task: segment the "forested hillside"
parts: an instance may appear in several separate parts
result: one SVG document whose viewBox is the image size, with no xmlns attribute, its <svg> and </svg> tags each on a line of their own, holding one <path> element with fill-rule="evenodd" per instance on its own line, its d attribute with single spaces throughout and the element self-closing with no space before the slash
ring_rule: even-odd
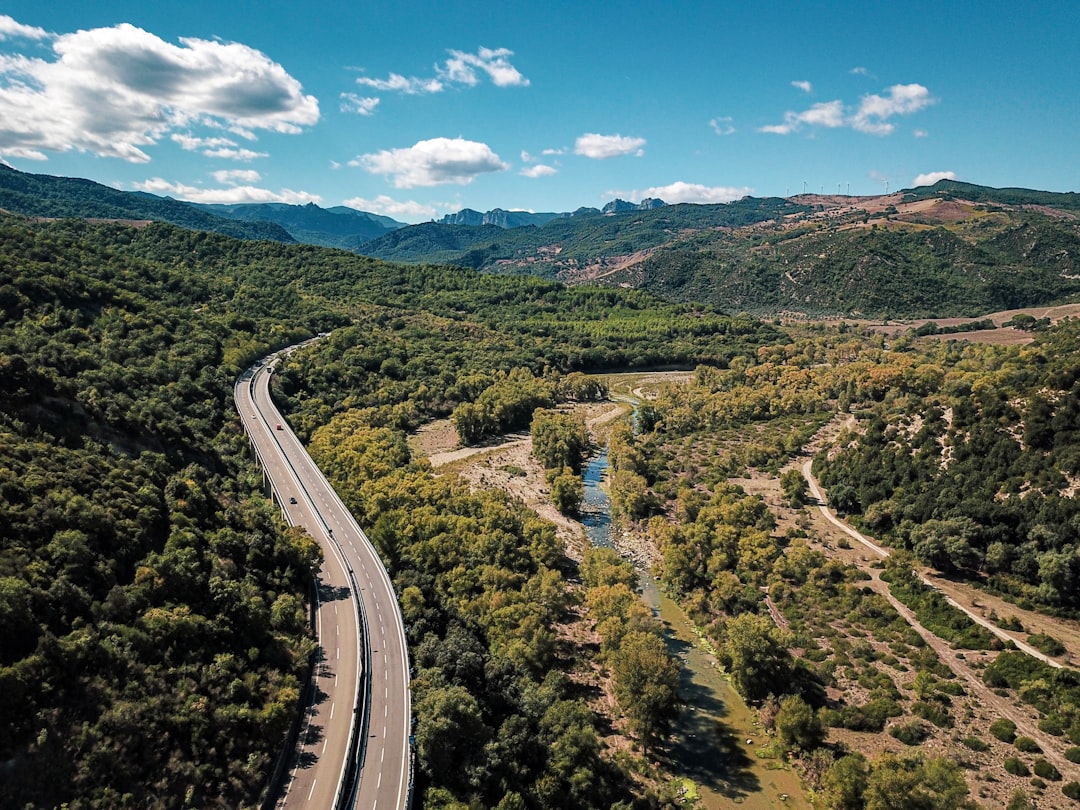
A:
<svg viewBox="0 0 1080 810">
<path fill-rule="evenodd" d="M 89 180 L 23 173 L 0 163 L 0 209 L 31 217 L 55 218 L 76 217 L 82 218 L 159 221 L 197 230 L 209 231 L 244 239 L 267 239 L 285 242 L 296 241 L 278 225 L 267 221 L 245 222 L 215 216 L 187 203 L 140 192 L 123 192 Z"/>
<path fill-rule="evenodd" d="M 652 210 L 554 220 L 538 228 L 503 229 L 427 224 L 406 228 L 366 244 L 361 251 L 391 260 L 448 262 L 500 273 L 530 273 L 574 283 L 593 283 L 644 288 L 667 300 L 717 303 L 733 313 L 861 316 L 880 318 L 945 317 L 1040 305 L 1080 294 L 1076 271 L 1080 249 L 1076 195 L 1013 189 L 996 189 L 942 180 L 936 185 L 879 197 L 804 195 L 784 200 L 747 198 L 724 205 L 674 205 Z"/>
<path fill-rule="evenodd" d="M 71 221 L 36 227 L 7 217 L 0 221 L 0 375 L 0 702 L 2 709 L 0 804 L 8 806 L 118 807 L 251 806 L 256 802 L 295 706 L 311 647 L 303 602 L 319 549 L 308 539 L 283 528 L 262 496 L 230 408 L 238 317 L 230 304 L 228 287 L 206 274 L 125 255 L 136 229 Z M 250 318 L 248 338 L 263 345 L 280 338 Z"/>
<path fill-rule="evenodd" d="M 262 497 L 231 402 L 231 384 L 241 367 L 270 348 L 333 329 L 330 340 L 286 365 L 280 380 L 298 424 L 335 477 L 361 465 L 372 487 L 349 496 L 398 578 L 410 619 L 417 660 L 425 670 L 444 660 L 464 669 L 446 684 L 430 675 L 421 706 L 467 706 L 458 726 L 418 729 L 426 778 L 434 789 L 490 798 L 515 764 L 528 763 L 511 781 L 538 801 L 602 807 L 635 793 L 630 777 L 601 757 L 592 718 L 547 671 L 555 653 L 547 629 L 564 604 L 550 530 L 504 498 L 472 496 L 409 466 L 389 478 L 384 456 L 402 465 L 400 430 L 469 402 L 501 379 L 524 374 L 556 389 L 564 372 L 636 365 L 716 363 L 780 338 L 776 330 L 706 308 L 668 305 L 634 291 L 571 289 L 540 279 L 484 276 L 454 268 L 394 266 L 340 251 L 238 240 L 156 224 L 140 227 L 69 220 L 46 223 L 5 216 L 0 221 L 0 368 L 7 383 L 0 394 L 0 694 L 5 720 L 0 759 L 7 762 L 0 803 L 15 806 L 252 806 L 258 799 L 295 704 L 311 645 L 303 605 L 318 551 L 309 538 L 283 528 Z M 486 582 L 446 592 L 457 573 L 428 568 L 450 527 L 479 545 L 456 550 L 467 568 L 496 554 L 509 569 L 497 595 Z M 472 650 L 478 620 L 487 653 L 446 659 L 441 649 L 448 634 Z M 480 740 L 486 745 L 464 777 L 448 752 Z M 458 733 L 470 723 L 467 703 L 482 698 L 479 737 Z M 585 735 L 570 749 L 566 735 Z"/>
</svg>

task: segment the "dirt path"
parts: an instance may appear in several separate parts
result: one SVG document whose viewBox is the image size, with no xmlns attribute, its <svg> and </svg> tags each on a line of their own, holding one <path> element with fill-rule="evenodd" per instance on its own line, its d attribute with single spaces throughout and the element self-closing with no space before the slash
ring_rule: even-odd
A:
<svg viewBox="0 0 1080 810">
<path fill-rule="evenodd" d="M 818 501 L 818 509 L 823 517 L 842 531 L 871 550 L 881 559 L 888 558 L 890 552 L 835 516 L 826 504 L 826 500 L 811 470 L 812 461 L 807 459 L 802 468 L 802 472 L 808 483 L 813 497 Z M 946 593 L 944 595 L 947 602 L 967 615 L 977 624 L 985 628 L 1002 640 L 1013 643 L 1022 651 L 1055 668 L 1062 668 L 1062 664 L 1033 647 L 1014 633 L 1008 632 L 982 617 L 971 608 Z M 935 581 L 922 572 L 916 572 L 923 583 L 929 587 L 941 590 Z"/>
<path fill-rule="evenodd" d="M 999 696 L 983 682 L 981 671 L 973 668 L 966 658 L 961 658 L 951 645 L 925 628 L 910 609 L 893 596 L 887 584 L 879 578 L 880 570 L 864 563 L 854 563 L 870 576 L 869 587 L 884 597 L 897 612 L 949 666 L 963 678 L 970 693 L 980 706 L 997 716 L 1008 718 L 1016 724 L 1018 733 L 1030 737 L 1038 742 L 1046 759 L 1054 764 L 1067 780 L 1080 777 L 1080 766 L 1066 759 L 1061 749 L 1061 740 L 1041 731 L 1037 726 L 1038 717 L 1037 713 L 1018 705 L 1012 700 Z M 879 560 L 888 557 L 888 551 L 835 516 L 827 506 L 824 495 L 811 471 L 811 461 L 806 461 L 802 468 L 812 494 L 818 501 L 818 512 L 829 524 L 868 548 Z M 1057 668 L 1061 665 L 1019 639 L 975 614 L 973 610 L 946 595 L 947 600 L 975 621 L 1003 639 L 1010 641 L 1025 652 Z M 923 575 L 922 580 L 932 587 L 938 587 Z"/>
</svg>

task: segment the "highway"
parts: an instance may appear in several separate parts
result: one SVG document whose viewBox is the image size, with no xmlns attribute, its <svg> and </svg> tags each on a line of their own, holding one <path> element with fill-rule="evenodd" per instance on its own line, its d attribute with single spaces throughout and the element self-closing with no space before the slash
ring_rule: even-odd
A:
<svg viewBox="0 0 1080 810">
<path fill-rule="evenodd" d="M 289 523 L 305 528 L 320 544 L 325 558 L 317 579 L 316 631 L 319 643 L 314 674 L 314 701 L 305 708 L 297 750 L 290 761 L 277 808 L 362 808 L 366 810 L 405 810 L 411 801 L 410 702 L 408 657 L 404 628 L 395 592 L 377 552 L 272 402 L 268 386 L 278 357 L 276 353 L 242 374 L 233 390 L 237 408 L 276 499 Z"/>
</svg>

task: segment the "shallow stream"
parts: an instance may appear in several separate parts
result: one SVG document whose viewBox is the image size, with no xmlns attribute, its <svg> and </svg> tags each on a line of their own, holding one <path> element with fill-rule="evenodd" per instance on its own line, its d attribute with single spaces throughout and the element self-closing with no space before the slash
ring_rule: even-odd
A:
<svg viewBox="0 0 1080 810">
<path fill-rule="evenodd" d="M 680 697 L 684 703 L 666 751 L 670 769 L 676 777 L 691 780 L 697 788 L 701 810 L 721 810 L 734 804 L 755 810 L 785 807 L 810 809 L 797 776 L 789 767 L 777 768 L 778 761 L 757 758 L 755 750 L 765 742 L 751 712 L 717 668 L 715 659 L 699 638 L 694 627 L 680 606 L 661 592 L 649 574 L 641 574 L 642 598 L 663 624 L 667 646 L 681 661 Z M 583 473 L 584 489 L 582 520 L 592 544 L 613 547 L 609 497 L 601 485 L 608 468 L 607 450 L 592 460 Z"/>
</svg>

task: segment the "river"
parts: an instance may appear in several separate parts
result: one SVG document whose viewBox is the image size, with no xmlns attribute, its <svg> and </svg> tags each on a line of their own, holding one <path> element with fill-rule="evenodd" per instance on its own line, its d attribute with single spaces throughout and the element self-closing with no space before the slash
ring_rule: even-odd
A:
<svg viewBox="0 0 1080 810">
<path fill-rule="evenodd" d="M 788 766 L 778 767 L 779 761 L 758 758 L 755 750 L 766 741 L 750 710 L 717 668 L 715 658 L 700 641 L 695 628 L 682 609 L 662 592 L 649 574 L 641 573 L 642 598 L 662 623 L 669 650 L 681 660 L 680 699 L 684 702 L 665 753 L 670 761 L 665 763 L 675 777 L 691 781 L 696 786 L 701 810 L 722 810 L 737 802 L 742 807 L 760 810 L 783 807 L 811 810 L 797 775 Z M 609 497 L 601 486 L 609 465 L 606 450 L 591 461 L 583 473 L 584 489 L 582 520 L 591 543 L 614 548 Z"/>
</svg>

